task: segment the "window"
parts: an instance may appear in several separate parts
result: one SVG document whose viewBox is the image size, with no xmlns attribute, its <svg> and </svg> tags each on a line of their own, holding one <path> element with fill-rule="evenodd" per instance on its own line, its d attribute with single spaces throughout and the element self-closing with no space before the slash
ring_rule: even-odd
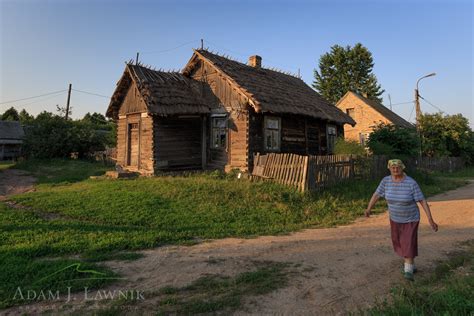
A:
<svg viewBox="0 0 474 316">
<path fill-rule="evenodd" d="M 365 147 L 367 146 L 368 134 L 369 133 L 359 133 L 359 138 L 361 146 Z"/>
<path fill-rule="evenodd" d="M 347 108 L 346 110 L 346 114 L 352 117 L 353 118 L 354 118 L 355 112 L 354 113 L 354 108 Z"/>
<path fill-rule="evenodd" d="M 274 117 L 265 117 L 264 122 L 264 135 L 265 149 L 271 151 L 276 151 L 280 150 L 280 146 L 281 122 L 280 118 Z"/>
<path fill-rule="evenodd" d="M 334 152 L 334 148 L 337 135 L 337 131 L 336 126 L 332 125 L 327 125 L 327 152 L 328 154 L 332 154 Z"/>
<path fill-rule="evenodd" d="M 227 119 L 224 115 L 224 117 L 212 117 L 212 148 L 226 148 L 227 142 Z"/>
</svg>

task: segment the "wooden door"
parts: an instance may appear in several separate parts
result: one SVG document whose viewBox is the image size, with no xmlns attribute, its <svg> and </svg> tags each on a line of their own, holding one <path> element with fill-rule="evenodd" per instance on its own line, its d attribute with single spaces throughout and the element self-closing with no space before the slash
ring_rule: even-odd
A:
<svg viewBox="0 0 474 316">
<path fill-rule="evenodd" d="M 130 125 L 129 123 L 128 134 L 128 139 L 127 160 L 127 165 L 130 166 L 138 167 L 139 145 L 139 124 L 137 123 L 131 123 Z"/>
</svg>

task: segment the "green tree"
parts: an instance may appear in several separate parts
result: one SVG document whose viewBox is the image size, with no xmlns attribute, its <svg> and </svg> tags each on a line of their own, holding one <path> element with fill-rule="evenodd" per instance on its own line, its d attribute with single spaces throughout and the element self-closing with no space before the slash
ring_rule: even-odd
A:
<svg viewBox="0 0 474 316">
<path fill-rule="evenodd" d="M 466 158 L 470 162 L 474 162 L 473 156 L 474 152 L 474 139 L 473 132 L 470 127 L 468 119 L 459 114 L 453 115 L 444 115 L 439 112 L 434 114 L 425 114 L 420 117 L 420 132 L 422 136 L 422 149 L 424 155 L 432 157 L 453 156 L 458 157 L 460 156 Z"/>
<path fill-rule="evenodd" d="M 380 155 L 394 156 L 402 158 L 417 156 L 419 153 L 419 138 L 415 129 L 398 127 L 394 125 L 381 123 L 375 127 L 369 138 L 368 145 L 373 154 Z"/>
<path fill-rule="evenodd" d="M 321 56 L 319 62 L 319 70 L 314 70 L 315 81 L 313 83 L 313 87 L 327 100 L 335 104 L 346 92 L 351 91 L 355 92 L 361 95 L 365 95 L 370 99 L 382 102 L 381 96 L 384 91 L 378 83 L 376 76 L 372 73 L 374 64 L 371 52 L 361 44 L 359 42 L 353 47 L 348 46 L 344 47 L 337 45 L 331 46 L 331 51 Z"/>
<path fill-rule="evenodd" d="M 24 109 L 19 113 L 19 120 L 22 124 L 26 124 L 31 123 L 34 119 L 35 118 Z"/>
<path fill-rule="evenodd" d="M 1 120 L 8 121 L 19 121 L 19 114 L 17 110 L 13 107 L 11 107 L 4 112 L 1 117 Z"/>
</svg>

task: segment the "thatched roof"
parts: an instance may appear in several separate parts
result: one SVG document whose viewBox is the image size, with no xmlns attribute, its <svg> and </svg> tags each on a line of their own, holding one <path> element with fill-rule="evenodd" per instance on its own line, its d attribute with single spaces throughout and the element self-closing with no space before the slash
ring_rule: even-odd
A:
<svg viewBox="0 0 474 316">
<path fill-rule="evenodd" d="M 405 128 L 415 128 L 415 126 L 398 115 L 383 105 L 373 100 L 369 99 L 354 92 L 349 91 L 336 103 L 338 104 L 342 102 L 346 97 L 352 94 L 358 98 L 366 104 L 374 109 L 394 124 L 394 125 Z"/>
<path fill-rule="evenodd" d="M 303 115 L 341 123 L 347 123 L 354 125 L 355 121 L 349 116 L 327 101 L 322 97 L 302 80 L 294 76 L 277 71 L 263 68 L 258 68 L 221 56 L 217 55 L 206 50 L 195 50 L 194 55 L 183 70 L 184 75 L 190 74 L 198 59 L 203 60 L 212 66 L 219 72 L 225 76 L 245 95 L 249 98 L 251 104 L 257 112 L 283 113 Z"/>
<path fill-rule="evenodd" d="M 24 136 L 24 131 L 19 121 L 1 121 L 0 119 L 0 144 L 21 144 Z"/>
<path fill-rule="evenodd" d="M 209 113 L 209 109 L 208 102 L 201 97 L 199 91 L 201 87 L 201 83 L 185 76 L 178 72 L 167 72 L 154 70 L 140 65 L 134 65 L 129 63 L 126 66 L 123 74 L 117 85 L 106 113 L 108 117 L 118 117 L 119 108 L 123 101 L 132 82 L 135 82 L 140 94 L 144 101 L 150 114 L 164 115 L 185 114 L 196 114 Z"/>
</svg>

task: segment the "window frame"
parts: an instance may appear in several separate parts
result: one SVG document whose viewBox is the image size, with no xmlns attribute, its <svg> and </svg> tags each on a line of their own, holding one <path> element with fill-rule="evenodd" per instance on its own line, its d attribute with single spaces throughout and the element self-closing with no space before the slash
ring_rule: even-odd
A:
<svg viewBox="0 0 474 316">
<path fill-rule="evenodd" d="M 211 149 L 216 149 L 214 150 L 223 149 L 227 150 L 228 140 L 228 119 L 227 114 L 212 114 L 211 117 Z M 223 134 L 224 136 L 224 141 L 223 145 L 220 141 L 217 143 L 215 142 L 218 135 L 222 136 Z M 224 121 L 224 126 L 220 126 L 217 123 L 218 120 Z M 221 140 L 220 136 L 219 140 Z"/>
<path fill-rule="evenodd" d="M 327 154 L 332 154 L 334 153 L 335 145 L 337 138 L 337 126 L 333 124 L 327 124 L 326 127 L 326 140 Z M 330 129 L 334 129 L 334 134 L 330 133 Z"/>
<path fill-rule="evenodd" d="M 263 135 L 264 147 L 265 151 L 270 152 L 279 152 L 281 149 L 281 132 L 282 128 L 281 123 L 281 117 L 271 116 L 264 116 Z M 269 147 L 268 144 L 267 140 L 269 135 L 272 139 L 272 144 L 273 142 L 273 137 L 275 140 L 277 145 Z M 278 123 L 278 127 L 276 128 L 269 127 L 268 124 L 269 121 L 277 121 Z"/>
</svg>

